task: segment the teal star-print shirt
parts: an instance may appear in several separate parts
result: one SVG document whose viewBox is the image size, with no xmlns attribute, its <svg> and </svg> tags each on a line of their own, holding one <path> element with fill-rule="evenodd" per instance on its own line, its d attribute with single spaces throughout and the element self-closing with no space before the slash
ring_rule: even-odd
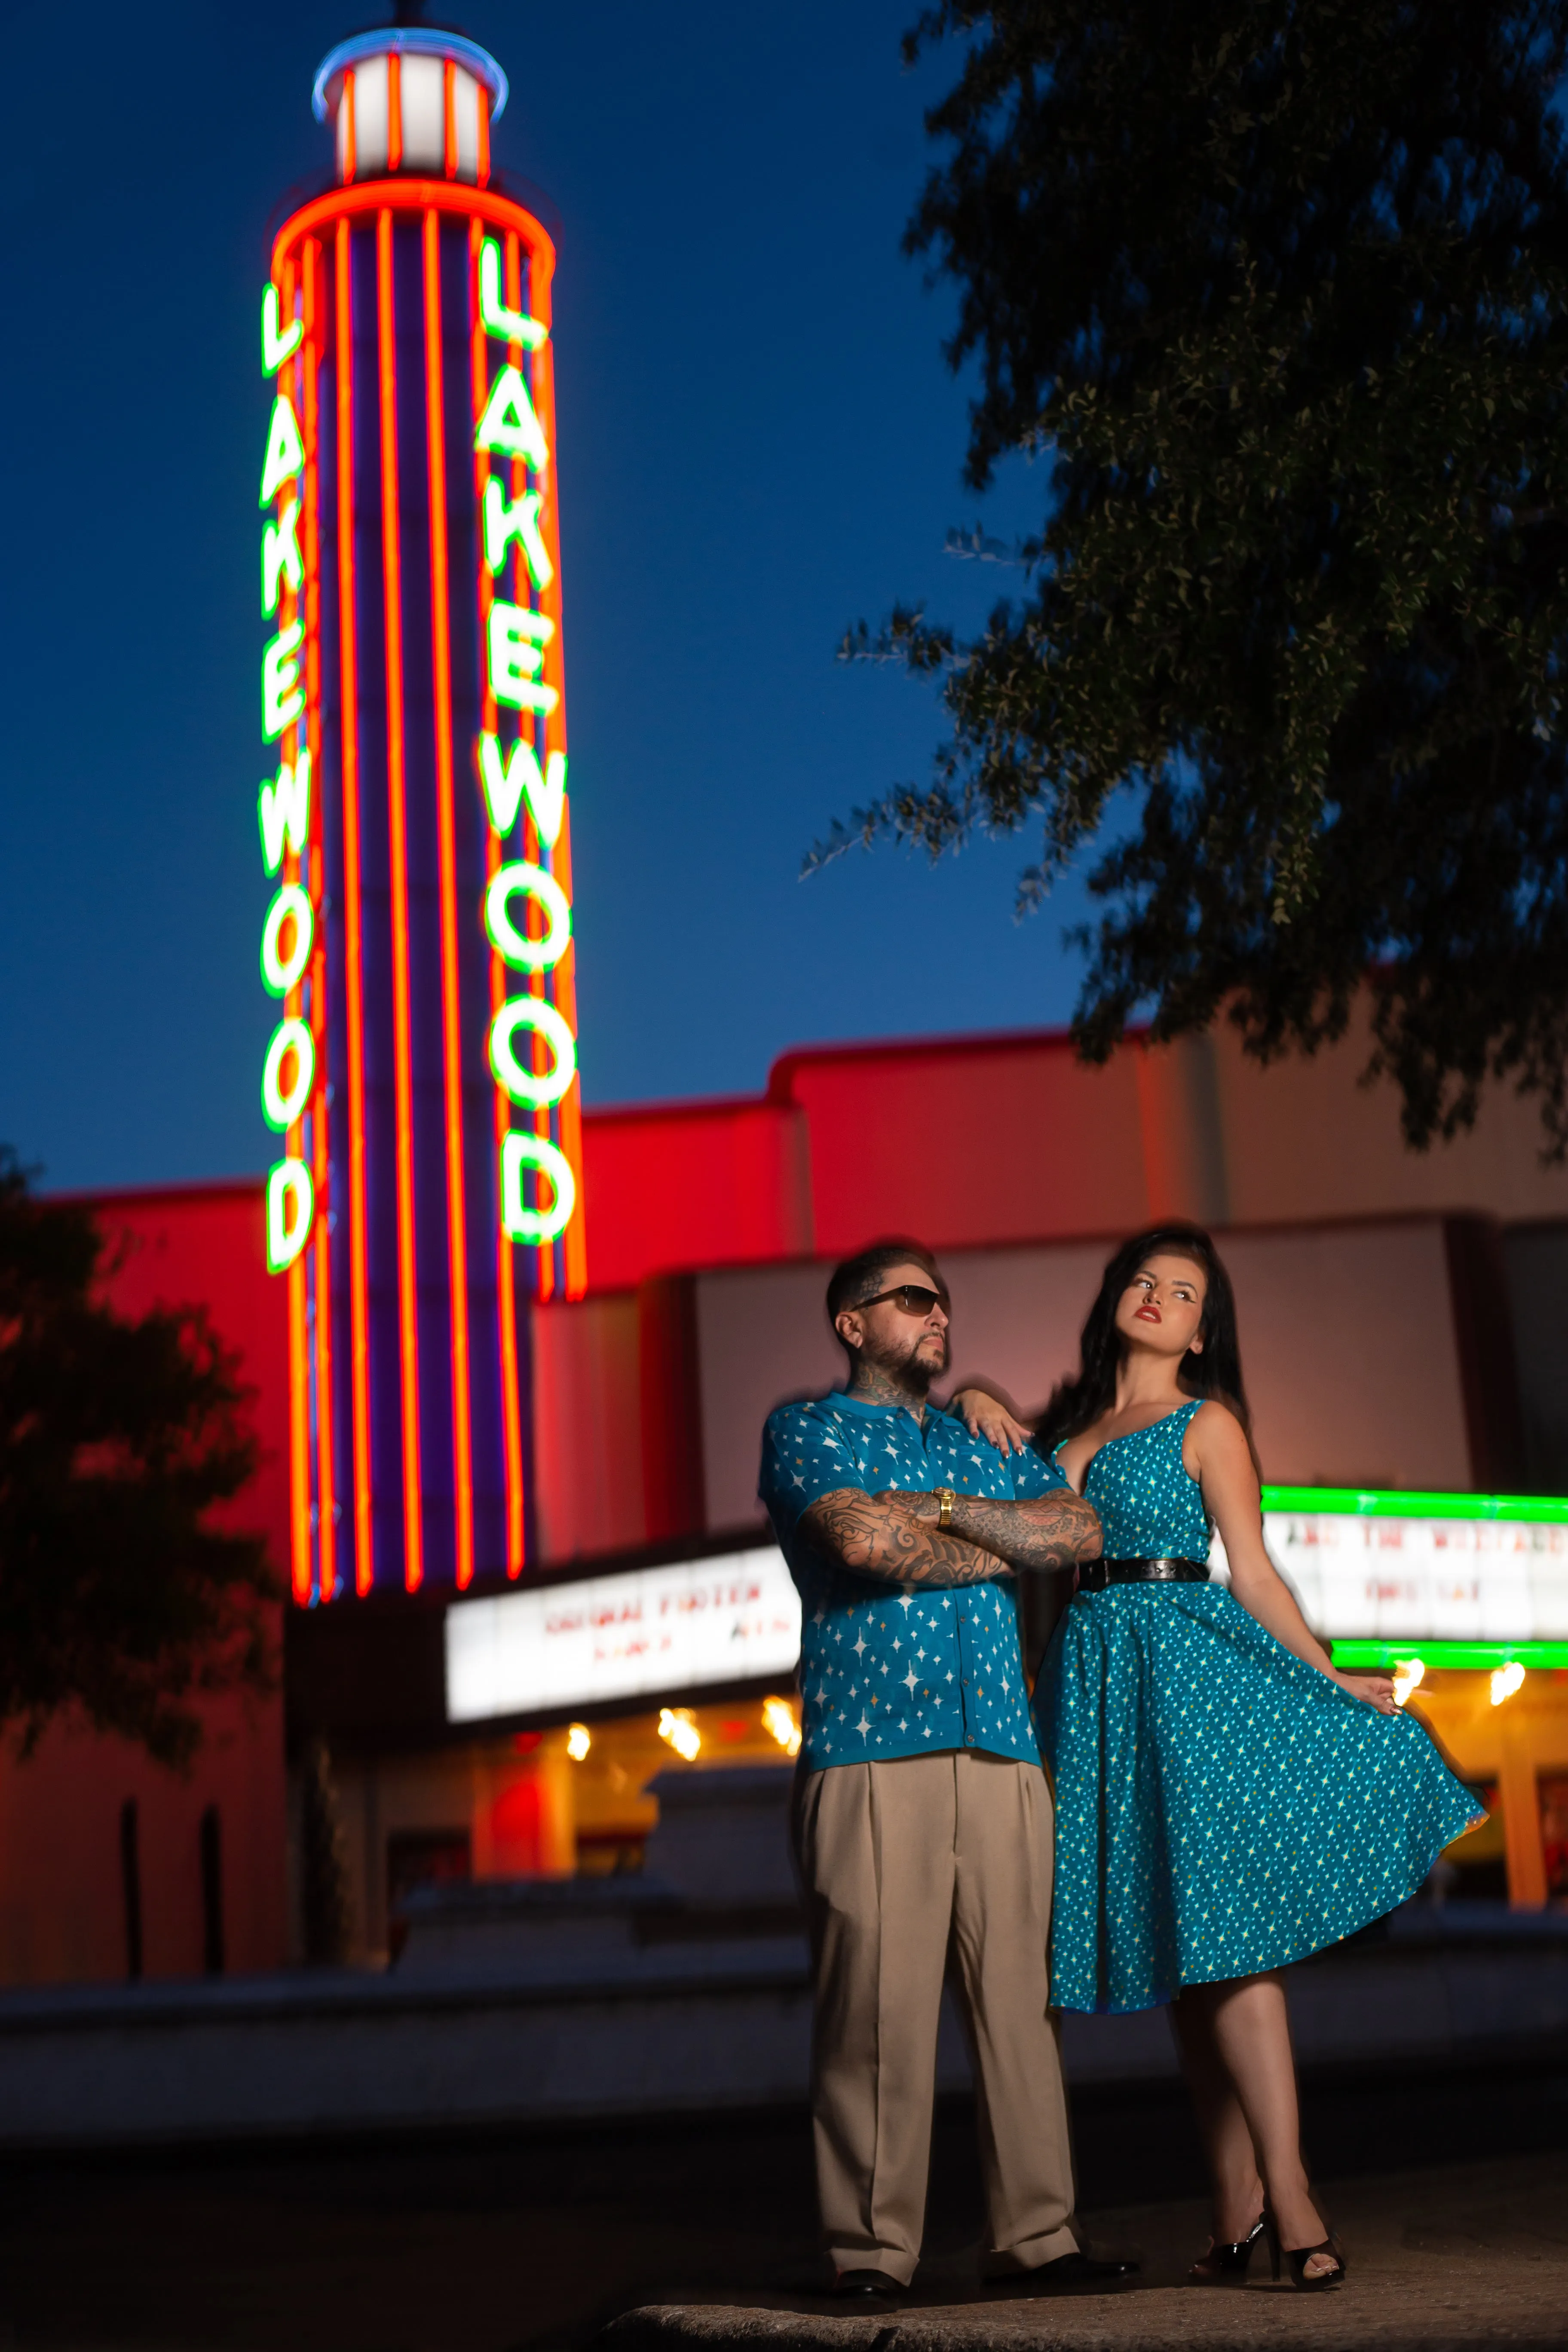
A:
<svg viewBox="0 0 1568 2352">
<path fill-rule="evenodd" d="M 961 1493 L 1009 1501 L 1032 1498 L 1067 1483 L 1057 1466 L 1033 1452 L 1006 1458 L 951 1414 L 929 1407 L 922 1424 L 909 1410 L 876 1404 L 837 1392 L 820 1401 L 779 1407 L 765 1424 L 759 1491 L 802 1600 L 802 1760 L 808 1769 L 969 1747 L 1010 1759 L 1039 1762 L 1019 1645 L 1015 1592 L 1011 1578 L 941 1591 L 928 1586 L 906 1588 L 854 1574 L 826 1558 L 799 1535 L 799 1522 L 812 1501 L 837 1489 L 930 1491 L 945 1485 Z"/>
</svg>

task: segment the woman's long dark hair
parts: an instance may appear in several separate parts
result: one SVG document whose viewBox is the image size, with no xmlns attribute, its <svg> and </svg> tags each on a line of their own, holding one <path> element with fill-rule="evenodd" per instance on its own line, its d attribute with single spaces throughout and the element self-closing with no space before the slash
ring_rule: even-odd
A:
<svg viewBox="0 0 1568 2352">
<path fill-rule="evenodd" d="M 1207 1232 L 1194 1225 L 1170 1223 L 1146 1230 L 1125 1241 L 1107 1264 L 1097 1297 L 1081 1331 L 1079 1372 L 1056 1385 L 1037 1431 L 1037 1444 L 1047 1454 L 1063 1440 L 1085 1429 L 1113 1407 L 1123 1345 L 1114 1321 L 1119 1302 L 1142 1266 L 1154 1255 L 1180 1255 L 1200 1265 L 1206 1278 L 1199 1353 L 1186 1352 L 1178 1369 L 1178 1382 L 1190 1396 L 1222 1402 L 1235 1412 L 1250 1437 L 1250 1423 L 1241 1370 L 1234 1295 L 1228 1274 Z"/>
</svg>

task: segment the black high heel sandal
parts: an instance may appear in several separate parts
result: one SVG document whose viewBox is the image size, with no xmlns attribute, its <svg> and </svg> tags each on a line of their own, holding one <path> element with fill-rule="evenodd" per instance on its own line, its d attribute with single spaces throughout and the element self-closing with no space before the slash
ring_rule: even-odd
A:
<svg viewBox="0 0 1568 2352">
<path fill-rule="evenodd" d="M 1321 2242 L 1298 2249 L 1281 2248 L 1277 2221 L 1267 2205 L 1260 2221 L 1269 2245 L 1272 2279 L 1279 2281 L 1282 2257 L 1289 2264 L 1293 2287 L 1302 2292 L 1324 2292 L 1337 2289 L 1345 2280 L 1348 2265 L 1335 2233 L 1331 2230 Z M 1329 2254 L 1337 2266 L 1334 2270 L 1308 2274 L 1305 2265 L 1313 2255 Z"/>
<path fill-rule="evenodd" d="M 1189 2268 L 1185 2284 L 1200 2286 L 1238 2286 L 1246 2284 L 1253 2251 L 1260 2237 L 1266 2236 L 1266 2215 L 1262 2213 L 1244 2240 L 1228 2243 L 1212 2242 L 1209 2251 Z"/>
</svg>

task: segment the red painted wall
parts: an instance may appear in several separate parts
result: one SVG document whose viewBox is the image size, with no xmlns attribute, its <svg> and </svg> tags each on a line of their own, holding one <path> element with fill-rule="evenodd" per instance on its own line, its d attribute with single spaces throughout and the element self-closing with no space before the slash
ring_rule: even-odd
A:
<svg viewBox="0 0 1568 2352">
<path fill-rule="evenodd" d="M 218 1807 L 222 1833 L 226 1958 L 230 1972 L 278 1968 L 288 1954 L 285 1774 L 281 1695 L 260 1702 L 217 1700 L 204 1708 L 206 1738 L 187 1779 L 167 1770 L 122 1740 L 101 1738 L 71 1719 L 58 1720 L 28 1763 L 0 1748 L 0 1985 L 116 1978 L 126 1971 L 125 1916 L 120 1849 L 120 1808 L 129 1798 L 137 1803 L 145 1974 L 152 1979 L 199 1972 L 205 1956 L 198 1825 L 206 1805 Z M 94 1200 L 114 1263 L 104 1286 L 113 1306 L 131 1317 L 157 1307 L 205 1302 L 216 1329 L 240 1355 L 263 1461 L 252 1486 L 226 1508 L 230 1524 L 263 1532 L 280 1575 L 287 1561 L 287 1360 L 284 1288 L 266 1273 L 261 1183 L 257 1181 L 101 1196 Z"/>
</svg>

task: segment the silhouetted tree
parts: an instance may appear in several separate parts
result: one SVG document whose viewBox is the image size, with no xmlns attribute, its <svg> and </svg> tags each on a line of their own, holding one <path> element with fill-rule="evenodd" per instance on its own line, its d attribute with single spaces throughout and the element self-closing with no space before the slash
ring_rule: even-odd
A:
<svg viewBox="0 0 1568 2352">
<path fill-rule="evenodd" d="M 196 1696 L 241 1685 L 261 1692 L 274 1686 L 268 1619 L 279 1593 L 259 1536 L 214 1530 L 208 1513 L 243 1489 L 258 1460 L 235 1365 L 197 1307 L 157 1311 L 132 1321 L 115 1314 L 100 1296 L 105 1244 L 89 1208 L 36 1198 L 12 1153 L 0 1149 L 0 1721 L 18 1724 L 25 1752 L 61 1710 L 78 1708 L 95 1727 L 138 1742 L 161 1761 L 183 1766 L 200 1742 Z"/>
<path fill-rule="evenodd" d="M 942 0 L 907 38 L 910 56 L 947 35 L 967 43 L 961 76 L 926 121 L 952 151 L 930 177 L 905 241 L 962 291 L 952 362 L 979 362 L 966 474 L 977 488 L 1015 450 L 1046 462 L 1044 530 L 1021 550 L 1028 592 L 971 642 L 900 608 L 875 641 L 861 624 L 844 646 L 940 678 L 952 730 L 931 789 L 900 788 L 835 831 L 807 864 L 886 834 L 942 852 L 970 833 L 1040 825 L 1044 852 L 1020 893 L 1032 905 L 1100 826 L 1119 790 L 1133 812 L 1089 880 L 1104 905 L 1075 1023 L 1081 1050 L 1100 1060 L 1142 1008 L 1161 1038 L 1206 1026 L 1225 1006 L 1261 1056 L 1339 1037 L 1370 970 L 1377 1069 L 1396 1081 L 1412 1144 L 1468 1125 L 1489 1073 L 1539 1093 L 1549 1150 L 1568 1144 L 1568 803 L 1563 674 L 1568 637 L 1568 184 L 1556 107 L 1568 47 L 1566 0 L 999 0 L 989 7 Z"/>
</svg>

